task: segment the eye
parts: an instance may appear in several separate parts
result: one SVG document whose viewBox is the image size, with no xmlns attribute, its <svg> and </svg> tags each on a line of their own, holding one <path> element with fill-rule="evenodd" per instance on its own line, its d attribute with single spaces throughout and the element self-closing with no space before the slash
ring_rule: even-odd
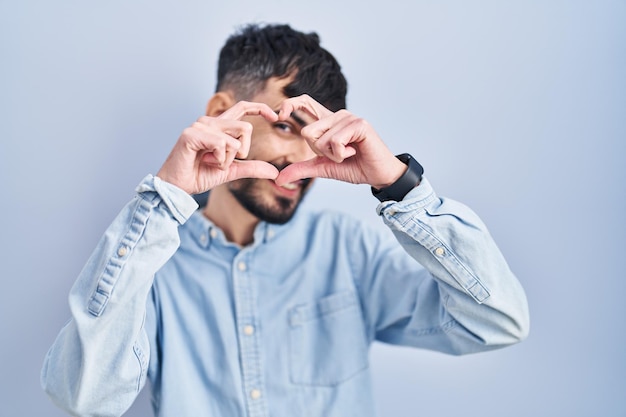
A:
<svg viewBox="0 0 626 417">
<path fill-rule="evenodd" d="M 290 134 L 294 133 L 294 129 L 293 129 L 292 125 L 286 122 L 278 122 L 274 123 L 274 128 L 285 134 Z"/>
</svg>

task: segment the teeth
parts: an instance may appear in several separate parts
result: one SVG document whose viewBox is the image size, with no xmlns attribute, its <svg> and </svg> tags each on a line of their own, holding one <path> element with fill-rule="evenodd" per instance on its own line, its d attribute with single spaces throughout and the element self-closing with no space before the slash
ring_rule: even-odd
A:
<svg viewBox="0 0 626 417">
<path fill-rule="evenodd" d="M 297 183 L 287 183 L 289 184 L 284 184 L 282 187 L 288 190 L 296 190 L 298 187 Z"/>
</svg>

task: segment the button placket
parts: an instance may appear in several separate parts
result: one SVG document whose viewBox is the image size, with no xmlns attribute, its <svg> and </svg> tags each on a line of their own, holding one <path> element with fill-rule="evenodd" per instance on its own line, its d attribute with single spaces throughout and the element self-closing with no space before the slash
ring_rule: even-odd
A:
<svg viewBox="0 0 626 417">
<path fill-rule="evenodd" d="M 241 251 L 233 260 L 232 269 L 236 319 L 240 335 L 238 339 L 240 353 L 243 388 L 248 394 L 246 400 L 246 407 L 248 411 L 248 415 L 256 417 L 267 416 L 267 408 L 263 396 L 262 368 L 260 361 L 260 346 L 256 303 L 257 291 L 250 265 L 250 248 Z"/>
</svg>

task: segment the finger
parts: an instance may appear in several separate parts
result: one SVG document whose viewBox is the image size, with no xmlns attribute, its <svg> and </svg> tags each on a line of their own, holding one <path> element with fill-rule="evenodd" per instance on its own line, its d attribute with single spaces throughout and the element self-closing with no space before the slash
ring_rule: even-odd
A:
<svg viewBox="0 0 626 417">
<path fill-rule="evenodd" d="M 303 137 L 316 141 L 326 133 L 332 129 L 342 128 L 348 125 L 348 124 L 357 117 L 344 110 L 340 110 L 339 112 L 333 113 L 327 117 L 310 124 L 302 128 L 301 133 Z"/>
<path fill-rule="evenodd" d="M 203 153 L 202 153 L 200 157 L 199 158 L 199 163 L 201 163 L 213 166 L 219 166 L 222 162 L 219 158 L 219 153 L 217 156 L 215 152 L 211 152 L 207 151 Z"/>
<path fill-rule="evenodd" d="M 351 146 L 351 141 L 342 142 L 335 138 L 330 139 L 332 140 L 319 140 L 316 144 L 313 150 L 318 156 L 327 158 L 335 163 L 341 163 L 348 158 L 349 158 L 357 154 L 357 149 L 353 146 Z"/>
<path fill-rule="evenodd" d="M 225 133 L 238 140 L 240 144 L 240 147 L 237 152 L 236 155 L 237 158 L 246 158 L 248 155 L 251 143 L 251 137 L 253 129 L 252 123 L 244 122 L 239 122 L 236 129 L 232 130 L 228 129 L 225 130 Z"/>
<path fill-rule="evenodd" d="M 236 156 L 240 158 L 245 158 L 249 151 L 252 132 L 253 128 L 251 124 L 245 121 L 231 120 L 226 119 L 222 120 L 218 120 L 214 118 L 203 116 L 197 122 L 192 125 L 192 128 L 199 131 L 204 135 L 208 137 L 214 135 L 221 136 L 221 132 L 240 142 L 239 146 L 225 138 L 223 138 L 233 144 L 233 147 L 237 147 L 238 151 Z"/>
<path fill-rule="evenodd" d="M 334 178 L 332 171 L 329 167 L 329 164 L 337 165 L 323 157 L 317 157 L 312 159 L 300 162 L 294 163 L 282 169 L 275 181 L 279 186 L 306 178 L 314 178 L 318 177 L 325 178 Z"/>
<path fill-rule="evenodd" d="M 199 158 L 200 162 L 209 165 L 217 167 L 222 167 L 226 158 L 226 151 L 222 148 L 217 148 L 212 150 L 204 152 Z"/>
<path fill-rule="evenodd" d="M 200 134 L 194 146 L 199 149 L 199 160 L 210 165 L 216 166 L 221 169 L 227 169 L 232 162 L 242 145 L 240 141 L 225 133 L 219 132 L 220 133 L 208 136 Z"/>
<path fill-rule="evenodd" d="M 278 169 L 273 165 L 263 161 L 251 160 L 234 160 L 230 168 L 230 172 L 226 180 L 231 181 L 242 178 L 250 178 L 275 179 L 279 173 Z"/>
<path fill-rule="evenodd" d="M 224 112 L 217 118 L 224 119 L 239 120 L 245 116 L 251 116 L 258 115 L 263 117 L 269 121 L 274 121 L 278 120 L 278 115 L 267 104 L 243 101 L 240 101 Z"/>
<path fill-rule="evenodd" d="M 312 149 L 319 155 L 324 155 L 335 162 L 339 163 L 355 154 L 356 150 L 353 146 L 349 146 L 352 142 L 360 140 L 362 133 L 355 121 L 357 118 L 346 111 L 341 111 L 302 129 L 301 133 Z"/>
<path fill-rule="evenodd" d="M 331 113 L 331 115 L 320 120 L 315 121 L 302 128 L 300 133 L 314 153 L 319 156 L 326 156 L 330 150 L 329 146 L 326 142 L 318 143 L 321 137 L 333 127 L 337 122 L 346 117 L 345 114 L 337 113 Z"/>
<path fill-rule="evenodd" d="M 327 157 L 337 163 L 341 163 L 346 159 L 355 155 L 357 151 L 354 147 L 341 143 L 337 141 L 331 141 L 331 149 L 330 151 L 331 155 Z"/>
<path fill-rule="evenodd" d="M 305 112 L 317 120 L 327 117 L 334 113 L 306 94 L 304 94 L 299 96 L 290 98 L 284 101 L 281 106 L 278 116 L 278 120 L 287 120 L 294 111 L 303 111 Z"/>
<path fill-rule="evenodd" d="M 228 170 L 235 159 L 237 152 L 231 149 L 226 148 L 225 156 L 223 164 L 218 167 L 223 170 Z"/>
</svg>

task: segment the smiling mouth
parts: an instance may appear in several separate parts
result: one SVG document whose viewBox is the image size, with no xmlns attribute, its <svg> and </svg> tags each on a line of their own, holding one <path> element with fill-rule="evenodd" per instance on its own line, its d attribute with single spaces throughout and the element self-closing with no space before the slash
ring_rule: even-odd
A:
<svg viewBox="0 0 626 417">
<path fill-rule="evenodd" d="M 283 188 L 289 190 L 295 190 L 299 188 L 300 186 L 300 181 L 295 181 L 297 182 L 288 183 L 281 186 Z"/>
<path fill-rule="evenodd" d="M 288 183 L 278 187 L 286 190 L 293 191 L 300 189 L 305 190 L 308 186 L 312 179 L 310 178 L 305 178 L 307 179 L 303 179 L 289 183 Z"/>
</svg>

